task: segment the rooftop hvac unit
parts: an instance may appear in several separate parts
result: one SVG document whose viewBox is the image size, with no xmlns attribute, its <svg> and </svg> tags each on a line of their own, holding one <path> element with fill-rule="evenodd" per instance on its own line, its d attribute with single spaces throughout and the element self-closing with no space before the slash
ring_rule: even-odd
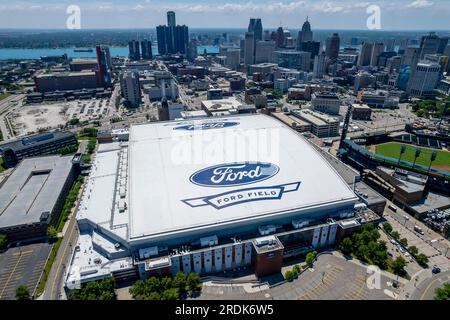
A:
<svg viewBox="0 0 450 320">
<path fill-rule="evenodd" d="M 260 234 L 263 235 L 268 235 L 276 232 L 276 226 L 274 225 L 265 225 L 263 226 L 259 226 L 258 229 Z"/>
<path fill-rule="evenodd" d="M 268 245 L 272 245 L 276 243 L 275 237 L 271 236 L 268 237 L 260 238 L 259 238 L 255 240 L 255 244 L 259 247 Z"/>
<path fill-rule="evenodd" d="M 309 220 L 307 219 L 294 219 L 296 220 L 292 220 L 292 224 L 295 229 L 298 229 L 309 225 Z"/>
<path fill-rule="evenodd" d="M 358 203 L 354 205 L 354 209 L 357 211 L 363 211 L 367 209 L 367 205 L 363 203 Z"/>
</svg>

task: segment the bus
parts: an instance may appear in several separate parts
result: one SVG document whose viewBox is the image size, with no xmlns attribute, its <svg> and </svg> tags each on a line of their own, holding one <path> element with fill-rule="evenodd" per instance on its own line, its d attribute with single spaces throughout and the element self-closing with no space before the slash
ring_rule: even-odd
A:
<svg viewBox="0 0 450 320">
<path fill-rule="evenodd" d="M 392 205 L 388 205 L 388 208 L 394 212 L 397 212 L 397 207 L 396 207 Z"/>
</svg>

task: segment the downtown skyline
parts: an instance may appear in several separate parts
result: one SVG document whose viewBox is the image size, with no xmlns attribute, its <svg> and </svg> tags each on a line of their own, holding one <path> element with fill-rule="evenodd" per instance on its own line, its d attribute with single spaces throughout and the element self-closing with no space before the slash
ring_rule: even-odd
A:
<svg viewBox="0 0 450 320">
<path fill-rule="evenodd" d="M 445 0 L 397 0 L 389 1 L 383 0 L 358 2 L 347 0 L 278 0 L 251 1 L 219 0 L 206 1 L 202 0 L 169 0 L 89 1 L 85 0 L 67 1 L 44 0 L 43 2 L 23 1 L 10 3 L 4 0 L 0 0 L 0 29 L 64 29 L 69 15 L 66 11 L 69 5 L 79 5 L 81 12 L 81 29 L 131 29 L 154 28 L 158 25 L 164 23 L 164 12 L 171 10 L 177 11 L 179 23 L 188 25 L 192 28 L 218 28 L 245 29 L 249 17 L 260 17 L 264 22 L 264 28 L 273 29 L 282 26 L 294 29 L 299 28 L 307 15 L 317 30 L 367 30 L 366 22 L 369 15 L 366 10 L 370 4 L 381 6 L 381 31 L 449 30 L 448 22 L 450 10 Z"/>
</svg>

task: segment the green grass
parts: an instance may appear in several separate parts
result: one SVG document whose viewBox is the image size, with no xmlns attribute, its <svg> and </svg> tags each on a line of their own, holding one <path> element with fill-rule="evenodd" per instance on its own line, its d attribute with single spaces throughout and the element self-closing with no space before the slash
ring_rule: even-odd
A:
<svg viewBox="0 0 450 320">
<path fill-rule="evenodd" d="M 36 297 L 40 296 L 44 291 L 45 287 L 50 271 L 55 259 L 60 246 L 62 242 L 63 238 L 59 238 L 53 246 L 50 254 L 49 259 L 46 264 L 45 268 L 37 288 L 35 296 Z"/>
<path fill-rule="evenodd" d="M 10 96 L 12 94 L 8 93 L 1 93 L 0 96 L 0 101 Z"/>
<path fill-rule="evenodd" d="M 421 154 L 417 159 L 416 164 L 427 166 L 430 164 L 431 154 L 434 150 L 437 154 L 436 160 L 433 162 L 432 166 L 438 165 L 443 166 L 450 166 L 450 152 L 426 148 L 418 147 L 410 145 L 405 144 L 406 148 L 405 152 L 400 159 L 403 161 L 408 161 L 412 163 L 414 162 L 414 155 L 417 148 L 421 149 Z M 401 143 L 396 143 L 392 142 L 376 146 L 376 153 L 378 154 L 397 159 L 399 158 L 400 154 Z"/>
<path fill-rule="evenodd" d="M 57 232 L 61 232 L 64 226 L 73 207 L 77 197 L 82 184 L 82 181 L 75 181 L 70 190 L 67 196 L 62 210 L 57 223 L 56 226 Z"/>
<path fill-rule="evenodd" d="M 6 170 L 4 166 L 3 167 L 4 162 L 3 157 L 0 157 L 0 173 L 4 171 L 5 170 Z"/>
</svg>

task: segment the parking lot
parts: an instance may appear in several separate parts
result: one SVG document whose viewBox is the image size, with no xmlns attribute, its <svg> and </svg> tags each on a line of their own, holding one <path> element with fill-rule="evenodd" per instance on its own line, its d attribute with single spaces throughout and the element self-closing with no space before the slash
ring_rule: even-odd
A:
<svg viewBox="0 0 450 320">
<path fill-rule="evenodd" d="M 270 299 L 299 300 L 379 300 L 394 299 L 401 288 L 403 284 L 401 283 L 398 288 L 393 289 L 391 279 L 382 274 L 380 280 L 380 289 L 369 289 L 365 281 L 369 275 L 366 267 L 338 256 L 327 254 L 319 257 L 312 268 L 299 275 L 298 279 L 278 285 L 269 288 L 267 285 L 258 286 L 254 284 L 223 284 L 211 282 L 204 284 L 201 295 L 195 299 L 261 299 L 266 300 Z"/>
<path fill-rule="evenodd" d="M 386 220 L 392 225 L 393 229 L 399 233 L 401 238 L 406 238 L 408 242 L 408 246 L 416 246 L 419 252 L 424 254 L 428 257 L 429 261 L 428 265 L 432 266 L 436 265 L 440 267 L 442 271 L 450 270 L 450 260 L 435 248 L 422 238 L 423 236 L 406 227 L 400 222 L 394 218 L 390 215 L 385 215 Z"/>
<path fill-rule="evenodd" d="M 8 300 L 15 299 L 15 291 L 18 286 L 23 285 L 27 286 L 32 295 L 38 284 L 46 262 L 52 247 L 52 245 L 48 243 L 35 243 L 12 248 L 0 254 L 0 300 Z"/>
</svg>

